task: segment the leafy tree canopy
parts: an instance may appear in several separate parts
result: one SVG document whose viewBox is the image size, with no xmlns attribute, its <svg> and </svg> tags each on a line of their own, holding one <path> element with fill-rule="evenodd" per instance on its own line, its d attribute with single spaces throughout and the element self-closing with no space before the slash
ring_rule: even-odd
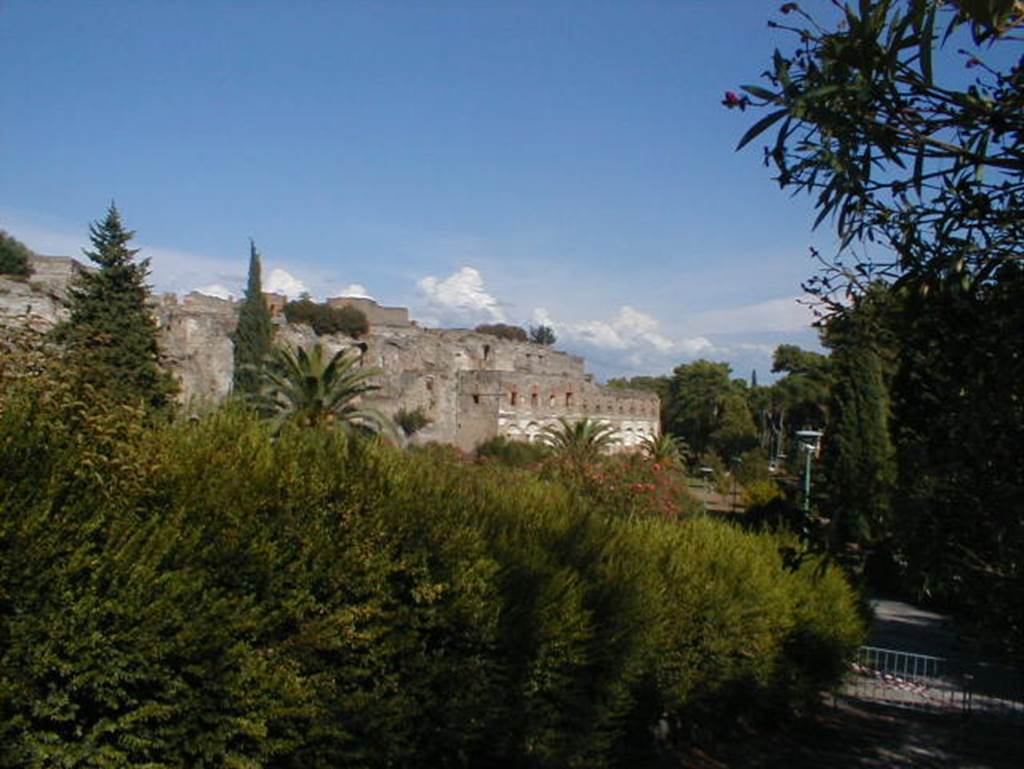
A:
<svg viewBox="0 0 1024 769">
<path fill-rule="evenodd" d="M 713 362 L 701 359 L 675 368 L 670 387 L 667 421 L 668 428 L 671 433 L 682 438 L 697 453 L 708 451 L 712 444 L 711 436 L 720 426 L 719 422 L 722 411 L 722 400 L 729 395 L 743 392 L 744 388 L 731 378 L 731 367 L 725 362 Z"/>
<path fill-rule="evenodd" d="M 534 343 L 549 346 L 555 344 L 556 340 L 556 336 L 553 329 L 547 325 L 541 324 L 536 326 L 531 326 L 529 330 L 529 340 Z"/>
<path fill-rule="evenodd" d="M 746 85 L 744 103 L 772 110 L 743 136 L 741 147 L 777 124 L 774 140 L 765 150 L 765 162 L 775 167 L 780 186 L 814 195 L 819 223 L 831 218 L 841 241 L 840 252 L 808 286 L 838 309 L 843 294 L 858 293 L 877 278 L 913 283 L 924 291 L 945 287 L 963 288 L 995 275 L 1000 266 L 1019 258 L 1024 228 L 1024 69 L 1016 54 L 1017 36 L 1011 32 L 1022 16 L 1019 4 L 1005 0 L 962 0 L 957 7 L 940 0 L 863 0 L 843 5 L 840 18 L 831 23 L 814 19 L 795 2 L 781 6 L 786 19 L 769 24 L 793 33 L 797 42 L 791 53 L 775 52 L 765 85 Z"/>
</svg>

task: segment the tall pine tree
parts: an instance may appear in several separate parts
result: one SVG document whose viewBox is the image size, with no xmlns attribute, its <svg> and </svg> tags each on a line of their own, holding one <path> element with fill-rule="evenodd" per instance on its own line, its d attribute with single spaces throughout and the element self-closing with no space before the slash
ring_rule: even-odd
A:
<svg viewBox="0 0 1024 769">
<path fill-rule="evenodd" d="M 261 285 L 261 268 L 259 252 L 255 248 L 254 242 L 250 239 L 250 260 L 246 292 L 239 311 L 238 325 L 233 335 L 234 351 L 233 391 L 243 397 L 256 395 L 260 389 L 262 377 L 261 371 L 272 348 L 273 326 Z"/>
<path fill-rule="evenodd" d="M 90 225 L 90 238 L 93 249 L 83 252 L 99 269 L 80 272 L 72 282 L 69 292 L 70 318 L 56 329 L 57 338 L 64 343 L 71 369 L 80 382 L 119 401 L 142 404 L 149 410 L 162 409 L 170 404 L 177 387 L 171 375 L 160 367 L 156 320 L 150 305 L 149 259 L 136 260 L 137 250 L 128 246 L 135 233 L 125 228 L 116 206 L 112 202 L 105 218 Z"/>
</svg>

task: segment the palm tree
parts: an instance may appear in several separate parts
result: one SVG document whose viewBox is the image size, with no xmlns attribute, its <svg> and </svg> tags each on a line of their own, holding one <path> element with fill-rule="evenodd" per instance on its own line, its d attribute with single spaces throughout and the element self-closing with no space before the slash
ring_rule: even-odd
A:
<svg viewBox="0 0 1024 769">
<path fill-rule="evenodd" d="M 256 401 L 257 407 L 277 422 L 290 420 L 306 426 L 332 428 L 336 427 L 346 432 L 379 433 L 393 433 L 394 429 L 387 417 L 373 409 L 361 408 L 359 402 L 362 395 L 380 389 L 367 381 L 382 372 L 377 369 L 358 368 L 359 356 L 344 348 L 328 359 L 322 345 L 317 343 L 308 351 L 298 345 L 294 352 L 285 348 L 275 348 L 265 372 L 266 383 Z"/>
<path fill-rule="evenodd" d="M 689 447 L 684 440 L 676 436 L 665 433 L 657 436 L 653 435 L 646 436 L 641 443 L 641 447 L 646 456 L 655 463 L 665 465 L 681 465 L 689 452 Z"/>
<path fill-rule="evenodd" d="M 559 418 L 557 425 L 550 425 L 541 432 L 541 441 L 550 447 L 555 455 L 565 457 L 580 463 L 588 463 L 595 460 L 600 454 L 619 442 L 616 429 L 608 423 L 586 418 L 576 421 L 571 421 L 565 418 Z"/>
</svg>

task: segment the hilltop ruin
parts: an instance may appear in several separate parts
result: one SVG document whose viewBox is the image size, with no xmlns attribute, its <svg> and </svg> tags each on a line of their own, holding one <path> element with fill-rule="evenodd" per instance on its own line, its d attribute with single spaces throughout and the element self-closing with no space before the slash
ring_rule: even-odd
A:
<svg viewBox="0 0 1024 769">
<path fill-rule="evenodd" d="M 495 436 L 524 441 L 536 441 L 542 430 L 562 417 L 574 420 L 587 417 L 608 422 L 618 430 L 622 449 L 636 448 L 645 437 L 658 434 L 660 402 L 652 392 L 605 387 L 594 382 L 580 357 L 528 342 L 519 342 L 462 329 L 428 329 L 411 322 L 406 308 L 384 307 L 367 298 L 335 298 L 327 301 L 334 306 L 352 305 L 364 312 L 370 325 L 369 333 L 357 340 L 338 334 L 317 337 L 308 325 L 287 323 L 283 316 L 284 296 L 267 294 L 279 343 L 308 346 L 319 340 L 330 352 L 355 345 L 365 364 L 384 371 L 374 382 L 381 387 L 366 402 L 384 413 L 420 409 L 431 421 L 414 437 L 414 442 L 443 442 L 467 451 Z M 232 333 L 237 322 L 239 303 L 193 292 L 180 299 L 170 293 L 156 297 L 154 309 L 160 325 L 160 344 L 165 363 L 180 382 L 180 401 L 195 408 L 221 401 L 230 393 L 233 372 Z M 45 330 L 66 316 L 67 285 L 75 271 L 86 268 L 68 257 L 36 257 L 33 261 L 34 275 L 27 281 L 0 278 L 0 324 L 32 325 Z"/>
</svg>

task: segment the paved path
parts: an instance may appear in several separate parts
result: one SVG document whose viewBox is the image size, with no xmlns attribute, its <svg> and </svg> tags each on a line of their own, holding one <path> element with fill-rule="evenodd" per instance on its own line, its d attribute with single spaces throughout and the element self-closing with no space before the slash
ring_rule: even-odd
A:
<svg viewBox="0 0 1024 769">
<path fill-rule="evenodd" d="M 994 698 L 999 701 L 1012 701 L 1016 710 L 1024 708 L 1021 704 L 1024 693 L 1024 672 L 988 661 L 960 641 L 950 617 L 903 602 L 889 599 L 872 599 L 871 604 L 875 612 L 875 619 L 869 635 L 869 644 L 878 647 L 950 659 L 948 669 L 970 674 L 970 689 L 978 697 Z"/>
<path fill-rule="evenodd" d="M 950 617 L 895 600 L 878 598 L 870 601 L 875 614 L 875 620 L 870 630 L 869 644 L 873 646 L 939 657 L 952 657 L 958 655 L 957 637 Z"/>
</svg>

